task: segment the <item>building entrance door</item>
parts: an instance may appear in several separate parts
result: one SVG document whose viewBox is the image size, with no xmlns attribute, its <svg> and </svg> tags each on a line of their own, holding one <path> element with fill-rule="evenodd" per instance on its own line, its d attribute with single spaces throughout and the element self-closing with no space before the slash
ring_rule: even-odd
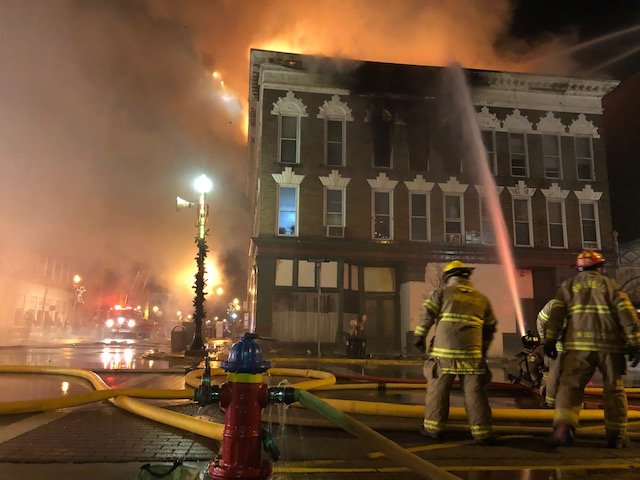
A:
<svg viewBox="0 0 640 480">
<path fill-rule="evenodd" d="M 399 336 L 399 325 L 396 325 L 395 304 L 395 294 L 378 295 L 368 295 L 365 299 L 365 313 L 368 318 L 365 334 L 367 345 L 367 353 L 397 353 L 400 351 Z"/>
</svg>

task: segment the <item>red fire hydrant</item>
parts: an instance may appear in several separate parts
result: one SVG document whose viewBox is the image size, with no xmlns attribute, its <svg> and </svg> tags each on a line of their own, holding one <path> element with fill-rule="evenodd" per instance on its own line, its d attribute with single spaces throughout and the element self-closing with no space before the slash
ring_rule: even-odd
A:
<svg viewBox="0 0 640 480">
<path fill-rule="evenodd" d="M 213 480 L 234 479 L 251 479 L 266 480 L 272 469 L 271 462 L 262 456 L 263 447 L 275 462 L 278 458 L 279 451 L 270 433 L 261 427 L 261 411 L 269 402 L 290 403 L 294 401 L 294 389 L 290 387 L 269 387 L 262 381 L 263 375 L 270 367 L 269 361 L 262 361 L 260 345 L 255 342 L 256 334 L 247 333 L 232 346 L 227 361 L 221 363 L 221 368 L 227 372 L 227 381 L 220 387 L 211 384 L 211 373 L 208 356 L 205 360 L 205 371 L 202 378 L 202 383 L 194 393 L 194 399 L 201 405 L 207 405 L 218 401 L 225 412 L 225 424 L 221 448 L 221 456 L 215 459 L 209 466 L 209 475 Z"/>
</svg>

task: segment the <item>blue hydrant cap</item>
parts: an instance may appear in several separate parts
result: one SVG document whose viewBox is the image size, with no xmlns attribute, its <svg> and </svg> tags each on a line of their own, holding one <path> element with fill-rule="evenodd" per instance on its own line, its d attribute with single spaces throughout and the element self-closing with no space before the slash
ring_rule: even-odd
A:
<svg viewBox="0 0 640 480">
<path fill-rule="evenodd" d="M 255 341 L 256 335 L 251 333 L 245 333 L 243 337 L 232 346 L 229 353 L 228 360 L 221 362 L 221 367 L 225 372 L 242 373 L 249 373 L 254 374 L 266 372 L 270 367 L 270 362 L 262 360 L 261 346 Z"/>
</svg>

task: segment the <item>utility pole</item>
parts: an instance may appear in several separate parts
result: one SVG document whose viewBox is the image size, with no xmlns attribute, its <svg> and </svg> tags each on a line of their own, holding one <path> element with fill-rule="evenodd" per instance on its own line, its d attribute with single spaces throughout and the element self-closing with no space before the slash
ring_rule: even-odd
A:
<svg viewBox="0 0 640 480">
<path fill-rule="evenodd" d="M 322 263 L 330 262 L 325 258 L 312 258 L 308 260 L 315 262 L 315 279 L 317 290 L 317 309 L 315 327 L 315 334 L 317 345 L 317 355 L 319 359 L 321 355 L 320 328 L 319 327 L 321 315 L 321 267 Z"/>
</svg>

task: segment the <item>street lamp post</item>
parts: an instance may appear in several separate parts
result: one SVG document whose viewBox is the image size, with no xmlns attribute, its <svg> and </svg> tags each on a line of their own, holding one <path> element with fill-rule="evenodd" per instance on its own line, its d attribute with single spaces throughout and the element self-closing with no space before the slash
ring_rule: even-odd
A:
<svg viewBox="0 0 640 480">
<path fill-rule="evenodd" d="M 191 346 L 186 353 L 192 355 L 204 355 L 205 349 L 202 334 L 202 327 L 204 318 L 206 313 L 204 307 L 206 291 L 205 290 L 206 282 L 205 275 L 206 271 L 205 262 L 208 250 L 206 239 L 208 232 L 206 227 L 206 223 L 208 215 L 208 206 L 205 201 L 206 195 L 212 189 L 212 182 L 206 175 L 202 174 L 195 180 L 194 185 L 195 189 L 199 194 L 198 211 L 197 234 L 195 240 L 198 250 L 196 258 L 197 270 L 193 287 L 195 291 L 195 296 L 193 301 L 194 309 L 194 337 Z M 179 208 L 182 206 L 193 206 L 193 204 L 185 201 L 178 197 L 177 202 Z"/>
</svg>

